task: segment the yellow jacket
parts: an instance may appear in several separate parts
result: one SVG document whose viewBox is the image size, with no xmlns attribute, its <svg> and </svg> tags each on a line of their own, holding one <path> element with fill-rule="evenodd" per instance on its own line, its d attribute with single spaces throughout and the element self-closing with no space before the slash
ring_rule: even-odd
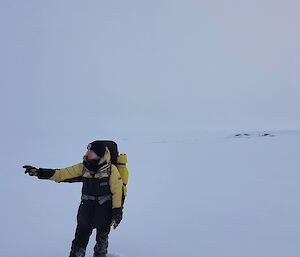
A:
<svg viewBox="0 0 300 257">
<path fill-rule="evenodd" d="M 84 167 L 83 163 L 79 163 L 72 166 L 60 169 L 56 169 L 54 175 L 49 179 L 57 182 L 61 182 L 70 179 L 74 178 L 79 177 L 94 179 L 98 179 L 105 178 L 109 177 L 109 183 L 110 191 L 112 195 L 112 208 L 120 208 L 122 205 L 122 190 L 123 184 L 122 179 L 116 166 L 111 164 L 111 174 L 109 175 L 106 173 L 98 173 L 92 178 L 88 170 Z M 109 164 L 110 162 L 110 153 L 107 147 L 106 152 L 104 157 Z"/>
</svg>

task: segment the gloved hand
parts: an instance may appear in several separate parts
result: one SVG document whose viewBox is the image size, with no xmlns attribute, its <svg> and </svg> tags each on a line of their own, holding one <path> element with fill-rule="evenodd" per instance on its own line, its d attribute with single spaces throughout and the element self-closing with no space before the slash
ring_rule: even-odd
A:
<svg viewBox="0 0 300 257">
<path fill-rule="evenodd" d="M 30 165 L 24 165 L 23 168 L 27 169 L 25 170 L 25 174 L 27 173 L 31 176 L 38 176 L 39 170 L 39 169 Z"/>
<path fill-rule="evenodd" d="M 112 225 L 114 229 L 119 225 L 122 219 L 123 211 L 122 212 L 122 207 L 120 208 L 116 208 L 112 209 L 112 220 L 111 225 Z"/>
</svg>

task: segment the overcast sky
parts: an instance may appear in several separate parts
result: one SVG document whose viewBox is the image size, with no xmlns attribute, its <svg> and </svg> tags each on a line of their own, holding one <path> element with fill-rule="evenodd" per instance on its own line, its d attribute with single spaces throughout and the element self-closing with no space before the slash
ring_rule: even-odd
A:
<svg viewBox="0 0 300 257">
<path fill-rule="evenodd" d="M 59 0 L 0 0 L 0 25 L 1 31 L 0 52 L 1 56 L 0 69 L 2 134 L 9 138 L 17 135 L 31 137 L 37 135 L 48 136 L 83 135 L 92 137 L 111 130 L 120 135 L 123 131 L 138 130 L 172 130 L 211 129 L 300 128 L 299 116 L 300 76 L 298 70 L 300 66 L 299 14 L 300 2 L 295 0 L 280 1 L 276 0 L 227 1 L 215 0 L 204 1 L 198 0 L 153 0 L 149 1 L 131 0 L 75 0 L 69 1 Z"/>
</svg>

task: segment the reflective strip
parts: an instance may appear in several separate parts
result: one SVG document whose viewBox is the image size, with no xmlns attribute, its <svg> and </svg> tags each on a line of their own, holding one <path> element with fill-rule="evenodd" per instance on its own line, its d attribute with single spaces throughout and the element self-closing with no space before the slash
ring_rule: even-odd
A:
<svg viewBox="0 0 300 257">
<path fill-rule="evenodd" d="M 105 186 L 110 184 L 107 182 L 103 182 L 99 184 L 101 185 L 99 186 Z"/>
<path fill-rule="evenodd" d="M 101 205 L 107 201 L 112 200 L 112 196 L 110 195 L 106 195 L 108 196 L 103 196 L 102 198 L 98 200 L 98 203 Z"/>
<path fill-rule="evenodd" d="M 112 196 L 111 195 L 101 196 L 94 196 L 82 194 L 81 199 L 82 200 L 88 200 L 99 201 L 97 202 L 101 205 L 107 201 L 112 199 Z"/>
</svg>

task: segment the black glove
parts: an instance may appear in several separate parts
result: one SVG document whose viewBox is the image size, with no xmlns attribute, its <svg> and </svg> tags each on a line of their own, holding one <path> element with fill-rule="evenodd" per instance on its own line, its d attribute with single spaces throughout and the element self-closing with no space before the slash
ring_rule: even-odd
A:
<svg viewBox="0 0 300 257">
<path fill-rule="evenodd" d="M 54 169 L 50 169 L 40 168 L 39 169 L 30 165 L 24 165 L 23 168 L 25 168 L 25 174 L 27 173 L 31 176 L 36 176 L 40 179 L 48 179 L 54 175 L 55 171 Z"/>
<path fill-rule="evenodd" d="M 111 225 L 112 225 L 114 229 L 119 225 L 122 219 L 123 212 L 122 208 L 116 208 L 112 209 L 112 220 Z"/>
<path fill-rule="evenodd" d="M 25 174 L 27 173 L 31 176 L 38 176 L 39 172 L 39 169 L 30 165 L 24 165 L 23 168 L 27 169 L 25 170 Z"/>
</svg>

